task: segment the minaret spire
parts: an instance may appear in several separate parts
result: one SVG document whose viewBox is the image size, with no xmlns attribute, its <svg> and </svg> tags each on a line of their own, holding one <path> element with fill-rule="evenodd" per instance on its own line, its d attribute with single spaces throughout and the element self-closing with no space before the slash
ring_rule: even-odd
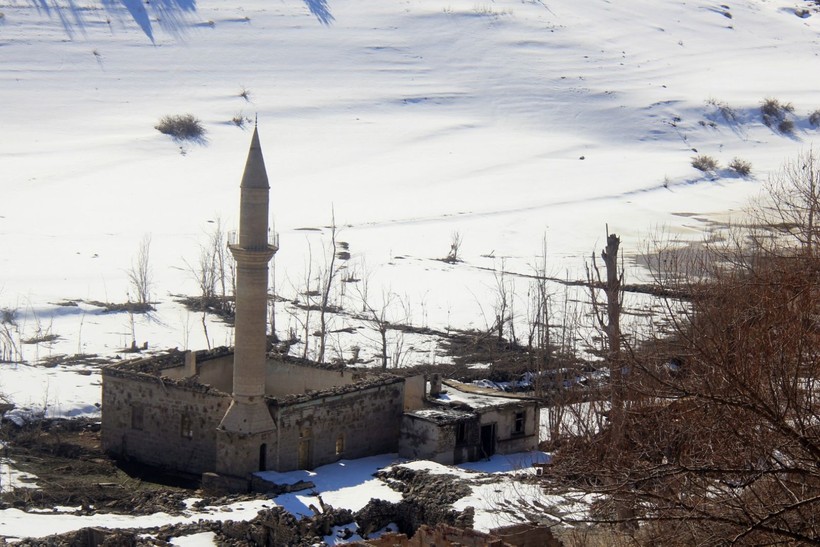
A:
<svg viewBox="0 0 820 547">
<path fill-rule="evenodd" d="M 236 284 L 235 345 L 234 352 L 232 402 L 219 427 L 226 432 L 252 435 L 271 431 L 274 425 L 264 399 L 265 393 L 267 336 L 267 303 L 268 263 L 278 249 L 268 241 L 269 185 L 257 127 L 255 126 L 240 186 L 240 225 L 238 242 L 229 247 L 237 265 Z"/>
</svg>

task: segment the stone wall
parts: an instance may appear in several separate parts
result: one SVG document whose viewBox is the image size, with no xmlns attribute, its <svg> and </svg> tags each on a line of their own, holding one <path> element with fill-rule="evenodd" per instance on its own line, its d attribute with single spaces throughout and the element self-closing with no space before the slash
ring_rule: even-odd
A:
<svg viewBox="0 0 820 547">
<path fill-rule="evenodd" d="M 424 408 L 425 404 L 425 399 L 426 381 L 424 375 L 417 375 L 405 378 L 405 397 L 404 410 L 407 412 Z"/>
<path fill-rule="evenodd" d="M 352 546 L 369 547 L 427 547 L 431 546 L 442 547 L 514 547 L 514 545 L 505 542 L 499 538 L 476 530 L 459 528 L 443 524 L 433 527 L 422 525 L 410 539 L 405 534 L 393 533 L 384 534 L 378 538 L 364 540 L 351 544 Z"/>
<path fill-rule="evenodd" d="M 471 418 L 449 419 L 436 419 L 435 415 L 428 417 L 421 412 L 407 414 L 403 417 L 399 445 L 399 456 L 411 459 L 428 459 L 447 465 L 457 464 L 469 461 L 474 461 L 482 457 L 481 434 L 481 425 L 495 425 L 495 452 L 501 454 L 506 454 L 537 449 L 538 440 L 538 407 L 534 401 L 522 401 L 518 403 L 506 403 L 498 407 L 473 409 Z M 524 412 L 523 432 L 515 432 L 517 415 Z"/>
<path fill-rule="evenodd" d="M 401 434 L 399 441 L 399 456 L 410 459 L 427 459 L 446 465 L 453 465 L 478 459 L 480 453 L 479 448 L 480 432 L 478 416 L 458 420 L 439 423 L 410 414 L 405 414 L 402 420 Z M 458 440 L 458 428 L 463 430 L 463 438 Z"/>
<path fill-rule="evenodd" d="M 506 543 L 514 547 L 562 547 L 562 542 L 555 538 L 548 526 L 524 523 L 497 528 L 490 530 L 490 534 L 501 539 Z"/>
<path fill-rule="evenodd" d="M 556 539 L 548 527 L 525 524 L 491 530 L 489 534 L 470 529 L 466 529 L 443 524 L 439 524 L 434 527 L 425 525 L 420 527 L 412 537 L 398 533 L 385 533 L 378 538 L 363 540 L 349 545 L 355 546 L 368 547 L 531 547 L 562 547 L 562 543 Z"/>
<path fill-rule="evenodd" d="M 197 474 L 214 469 L 216 450 L 216 429 L 231 400 L 226 394 L 196 386 L 189 386 L 143 374 L 120 374 L 104 368 L 102 396 L 102 448 L 117 457 L 132 458 L 144 463 Z"/>
<path fill-rule="evenodd" d="M 447 450 L 446 441 L 441 435 L 442 427 L 435 423 L 411 414 L 405 414 L 402 419 L 398 451 L 399 457 L 410 459 L 428 459 L 445 465 L 451 464 L 452 452 Z"/>
<path fill-rule="evenodd" d="M 282 403 L 271 402 L 271 412 L 277 427 L 275 444 L 278 448 L 277 454 L 271 454 L 275 459 L 269 462 L 269 468 L 279 471 L 286 471 L 303 468 L 312 468 L 344 459 L 352 459 L 397 451 L 400 425 L 403 411 L 404 383 L 402 378 L 392 378 L 369 384 L 364 383 L 356 389 L 331 391 L 312 398 L 301 398 L 295 401 Z"/>
<path fill-rule="evenodd" d="M 232 393 L 233 377 L 233 353 L 223 357 L 202 362 L 198 362 L 196 368 L 200 383 L 211 386 L 227 393 Z"/>
<path fill-rule="evenodd" d="M 319 366 L 285 362 L 280 360 L 269 360 L 267 364 L 266 377 L 266 395 L 273 397 L 280 397 L 286 395 L 303 394 L 309 391 L 321 391 L 355 383 L 362 375 L 360 371 L 335 370 Z"/>
<path fill-rule="evenodd" d="M 538 449 L 538 406 L 533 402 L 523 402 L 516 405 L 508 405 L 503 407 L 481 412 L 480 425 L 496 424 L 496 453 L 507 454 Z M 516 414 L 520 412 L 524 412 L 525 416 L 523 433 L 514 433 Z"/>
<path fill-rule="evenodd" d="M 357 370 L 334 369 L 304 362 L 289 362 L 279 359 L 268 359 L 266 363 L 266 395 L 273 397 L 281 397 L 287 395 L 296 395 L 314 391 L 321 391 L 352 384 L 362 379 L 366 374 Z M 197 351 L 195 372 L 198 376 L 198 382 L 215 388 L 226 393 L 232 393 L 234 353 L 220 354 L 214 357 Z M 179 365 L 162 368 L 161 375 L 173 379 L 182 379 L 193 375 L 183 363 L 184 354 L 180 352 Z"/>
</svg>

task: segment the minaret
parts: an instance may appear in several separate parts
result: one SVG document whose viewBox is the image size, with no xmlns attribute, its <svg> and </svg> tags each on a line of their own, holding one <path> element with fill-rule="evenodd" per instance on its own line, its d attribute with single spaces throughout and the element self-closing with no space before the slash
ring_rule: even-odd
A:
<svg viewBox="0 0 820 547">
<path fill-rule="evenodd" d="M 228 246 L 237 264 L 236 281 L 236 299 L 232 402 L 219 427 L 223 431 L 242 434 L 255 434 L 273 430 L 274 425 L 264 399 L 265 392 L 267 335 L 268 264 L 278 248 L 270 243 L 268 237 L 269 185 L 257 130 L 255 127 L 240 187 L 240 217 L 238 242 Z"/>
</svg>

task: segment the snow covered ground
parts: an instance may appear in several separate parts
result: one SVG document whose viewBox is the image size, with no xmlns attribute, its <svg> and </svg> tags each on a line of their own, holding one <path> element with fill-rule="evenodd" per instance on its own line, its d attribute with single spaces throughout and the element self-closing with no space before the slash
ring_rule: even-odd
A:
<svg viewBox="0 0 820 547">
<path fill-rule="evenodd" d="M 116 355 L 133 340 L 150 348 L 198 348 L 231 343 L 231 328 L 209 317 L 204 320 L 175 302 L 172 295 L 198 293 L 192 271 L 218 219 L 228 229 L 236 225 L 239 182 L 251 133 L 230 120 L 257 117 L 272 188 L 272 212 L 280 239 L 275 276 L 277 293 L 296 299 L 326 263 L 332 214 L 351 253 L 343 277 L 370 278 L 368 297 L 376 307 L 389 300 L 391 319 L 437 328 L 485 328 L 493 323 L 497 281 L 490 269 L 531 273 L 545 235 L 549 274 L 578 279 L 589 254 L 604 243 L 605 227 L 621 236 L 626 257 L 638 252 L 642 241 L 661 230 L 673 238 L 697 238 L 713 223 L 734 218 L 771 172 L 817 138 L 808 116 L 820 107 L 819 16 L 813 3 L 800 0 L 677 1 L 469 0 L 300 0 L 227 2 L 211 0 L 7 0 L 0 5 L 0 265 L 0 341 L 4 331 L 18 363 L 0 365 L 0 391 L 20 406 L 57 415 L 93 415 L 100 397 L 95 366 L 61 364 L 47 370 L 29 365 L 60 354 Z M 150 260 L 157 311 L 145 316 L 105 312 L 90 301 L 123 302 L 134 295 L 126 275 L 146 234 L 151 236 Z M 153 129 L 161 116 L 190 112 L 201 119 L 207 132 L 204 143 L 177 143 Z M 331 329 L 355 328 L 331 339 L 332 357 L 358 344 L 366 360 L 375 357 L 375 342 L 357 322 L 337 316 Z M 758 108 L 766 97 L 793 104 L 794 131 L 783 132 L 764 124 Z M 442 360 L 434 339 L 393 339 L 395 359 Z M 301 311 L 279 304 L 277 332 L 300 331 Z M 337 284 L 334 298 L 351 311 L 361 306 L 356 283 Z M 527 280 L 512 276 L 518 317 L 526 314 Z M 721 165 L 706 175 L 689 164 L 695 154 L 710 154 Z M 726 167 L 735 156 L 752 163 L 752 178 L 741 178 Z M 463 238 L 459 264 L 443 263 L 455 231 Z M 630 266 L 628 279 L 641 280 L 641 269 Z M 27 345 L 22 341 L 46 336 L 57 339 Z"/>
<path fill-rule="evenodd" d="M 369 272 L 371 300 L 394 294 L 408 304 L 398 315 L 418 325 L 465 327 L 492 325 L 495 279 L 483 267 L 529 273 L 546 235 L 549 273 L 577 279 L 592 249 L 601 247 L 606 227 L 622 236 L 625 254 L 637 253 L 643 239 L 661 226 L 675 237 L 697 237 L 710 219 L 726 219 L 759 189 L 762 179 L 817 136 L 806 117 L 820 106 L 816 62 L 820 16 L 796 17 L 795 9 L 812 8 L 807 1 L 743 0 L 724 7 L 709 1 L 682 2 L 460 1 L 321 1 L 245 2 L 14 0 L 3 5 L 0 21 L 0 96 L 5 107 L 0 135 L 3 176 L 0 181 L 0 305 L 16 312 L 17 341 L 46 332 L 60 337 L 47 347 L 17 345 L 26 361 L 52 353 L 115 353 L 135 339 L 157 348 L 206 346 L 200 318 L 173 302 L 171 294 L 198 293 L 189 265 L 195 264 L 217 218 L 228 228 L 236 224 L 239 180 L 250 136 L 230 119 L 257 116 L 272 186 L 272 211 L 282 247 L 276 258 L 277 291 L 291 299 L 304 290 L 308 262 L 314 278 L 326 255 L 332 211 L 351 253 L 347 271 L 359 279 Z M 105 313 L 84 303 L 72 308 L 56 305 L 67 299 L 123 303 L 132 294 L 126 274 L 145 235 L 151 236 L 150 259 L 158 311 L 147 317 Z M 153 128 L 162 115 L 189 112 L 201 118 L 207 131 L 204 144 L 176 143 Z M 766 96 L 794 103 L 795 132 L 786 135 L 764 125 L 757 109 Z M 715 157 L 723 167 L 708 176 L 690 166 L 694 150 Z M 735 155 L 752 162 L 754 179 L 739 178 L 725 167 Z M 435 261 L 448 253 L 453 231 L 463 236 L 460 265 Z M 212 321 L 207 336 L 216 345 L 231 341 L 230 329 Z M 361 334 L 330 345 L 360 345 L 370 355 L 374 346 Z M 281 309 L 277 327 L 283 336 L 299 322 Z M 519 315 L 525 311 L 526 282 L 518 279 Z M 719 104 L 729 106 L 733 117 L 723 117 Z M 355 309 L 354 289 L 343 298 Z"/>
<path fill-rule="evenodd" d="M 266 507 L 281 506 L 298 518 L 314 514 L 310 507 L 319 508 L 318 493 L 324 502 L 338 509 L 361 510 L 372 497 L 396 503 L 402 499 L 401 493 L 390 488 L 384 481 L 372 475 L 380 469 L 394 465 L 405 465 L 417 470 L 428 470 L 432 473 L 453 475 L 469 483 L 473 493 L 458 501 L 454 508 L 461 511 L 468 506 L 476 507 L 475 528 L 484 531 L 517 521 L 510 513 L 510 502 L 516 500 L 525 487 L 529 493 L 528 499 L 558 505 L 565 503 L 564 499 L 552 499 L 533 487 L 524 486 L 510 478 L 513 473 L 532 473 L 531 464 L 545 461 L 548 456 L 540 451 L 505 456 L 497 455 L 486 461 L 452 467 L 443 466 L 432 462 L 404 462 L 392 454 L 353 460 L 344 460 L 309 471 L 298 471 L 287 473 L 260 473 L 266 478 L 285 484 L 309 479 L 316 487 L 306 491 L 284 494 L 269 500 L 245 501 L 218 507 L 195 508 L 193 504 L 198 500 L 194 498 L 187 501 L 187 508 L 182 515 L 170 515 L 163 513 L 141 516 L 110 514 L 83 515 L 75 513 L 79 508 L 56 508 L 50 512 L 43 511 L 25 512 L 18 509 L 0 510 L 0 537 L 12 538 L 46 536 L 92 526 L 97 527 L 135 529 L 171 524 L 195 522 L 199 520 L 249 520 Z M 196 539 L 198 545 L 210 545 L 204 535 L 198 533 Z M 328 537 L 326 541 L 333 545 L 337 539 Z M 187 540 L 180 539 L 182 545 Z"/>
<path fill-rule="evenodd" d="M 0 536 L 9 539 L 28 537 L 41 537 L 68 532 L 86 527 L 120 528 L 124 529 L 147 528 L 168 524 L 191 523 L 200 520 L 230 520 L 241 521 L 253 519 L 261 509 L 275 505 L 272 501 L 258 500 L 233 503 L 224 506 L 195 509 L 191 507 L 181 515 L 170 515 L 162 512 L 149 515 L 137 516 L 126 514 L 103 514 L 87 515 L 75 514 L 71 508 L 57 508 L 52 512 L 28 512 L 13 508 L 0 511 Z M 198 500 L 192 497 L 188 502 L 189 506 Z"/>
</svg>

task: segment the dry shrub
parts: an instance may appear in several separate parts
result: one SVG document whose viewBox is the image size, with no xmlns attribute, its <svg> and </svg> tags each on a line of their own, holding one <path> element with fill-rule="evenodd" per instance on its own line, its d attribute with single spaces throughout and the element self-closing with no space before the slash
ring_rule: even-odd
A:
<svg viewBox="0 0 820 547">
<path fill-rule="evenodd" d="M 736 157 L 734 157 L 729 165 L 729 168 L 741 176 L 746 177 L 750 175 L 752 168 L 751 163 L 745 160 Z"/>
<path fill-rule="evenodd" d="M 778 124 L 778 129 L 781 133 L 788 134 L 793 133 L 795 125 L 793 121 L 788 119 L 783 119 Z"/>
<path fill-rule="evenodd" d="M 733 123 L 737 122 L 737 114 L 735 110 L 730 106 L 726 102 L 720 101 L 714 98 L 709 98 L 706 102 L 708 106 L 713 106 L 716 110 L 726 122 Z"/>
<path fill-rule="evenodd" d="M 188 140 L 196 141 L 200 140 L 204 137 L 205 131 L 200 120 L 191 114 L 184 114 L 182 115 L 169 115 L 163 116 L 155 127 L 159 131 L 164 134 L 168 135 L 179 141 Z"/>
<path fill-rule="evenodd" d="M 777 126 L 780 131 L 784 133 L 790 133 L 794 128 L 794 123 L 787 119 L 787 115 L 794 113 L 794 106 L 790 103 L 781 103 L 778 99 L 772 98 L 766 98 L 761 104 L 760 110 L 764 124 L 769 127 Z"/>
<path fill-rule="evenodd" d="M 699 155 L 692 158 L 691 165 L 695 168 L 703 172 L 707 172 L 716 170 L 718 166 L 718 162 L 713 157 L 706 155 Z"/>
</svg>

